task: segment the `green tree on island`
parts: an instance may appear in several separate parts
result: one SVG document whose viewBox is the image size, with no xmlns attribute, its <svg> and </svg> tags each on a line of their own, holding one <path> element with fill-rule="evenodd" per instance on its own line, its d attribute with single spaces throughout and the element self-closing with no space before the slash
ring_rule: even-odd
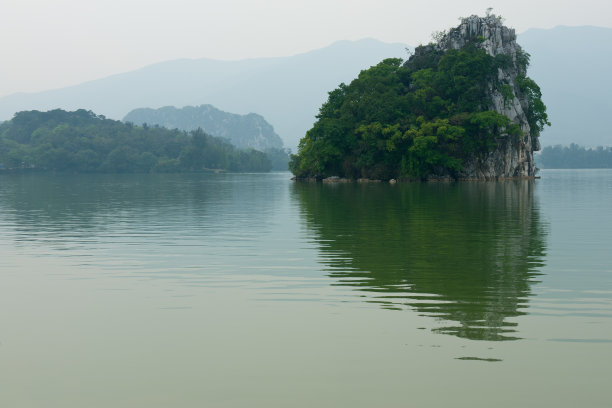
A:
<svg viewBox="0 0 612 408">
<path fill-rule="evenodd" d="M 548 121 L 539 86 L 525 75 L 530 55 L 519 52 L 515 63 L 507 54 L 492 56 L 478 46 L 484 39 L 476 37 L 460 49 L 441 50 L 433 45 L 421 46 L 406 63 L 397 58 L 387 59 L 364 71 L 348 85 L 343 83 L 329 94 L 328 100 L 321 107 L 315 123 L 300 142 L 297 155 L 291 155 L 290 168 L 297 178 L 323 178 L 333 176 L 351 178 L 389 179 L 393 178 L 420 179 L 433 175 L 456 177 L 462 169 L 467 158 L 484 157 L 496 146 L 500 138 L 518 142 L 523 135 L 520 126 L 492 108 L 490 95 L 492 88 L 500 92 L 509 103 L 516 96 L 529 102 L 526 114 L 531 130 L 531 137 L 535 140 Z M 506 68 L 518 69 L 515 89 L 498 78 L 498 71 Z"/>
</svg>

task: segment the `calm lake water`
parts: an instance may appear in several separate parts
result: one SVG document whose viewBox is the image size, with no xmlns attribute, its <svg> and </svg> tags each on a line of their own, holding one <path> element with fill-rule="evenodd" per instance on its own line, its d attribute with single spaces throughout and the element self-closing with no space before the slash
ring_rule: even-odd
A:
<svg viewBox="0 0 612 408">
<path fill-rule="evenodd" d="M 294 184 L 287 174 L 107 175 L 0 175 L 0 406 L 5 407 L 462 407 L 612 407 L 612 170 L 547 171 L 536 181 L 412 184 Z"/>
</svg>

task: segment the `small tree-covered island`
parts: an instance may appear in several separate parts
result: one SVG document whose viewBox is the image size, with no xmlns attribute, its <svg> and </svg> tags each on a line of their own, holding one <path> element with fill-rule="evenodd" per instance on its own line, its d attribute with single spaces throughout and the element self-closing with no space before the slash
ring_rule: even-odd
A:
<svg viewBox="0 0 612 408">
<path fill-rule="evenodd" d="M 348 85 L 342 84 L 330 93 L 327 101 L 321 107 L 314 125 L 300 142 L 297 154 L 291 156 L 290 169 L 297 180 L 374 179 L 378 180 L 477 179 L 534 178 L 536 171 L 533 152 L 539 150 L 538 136 L 545 126 L 549 124 L 539 85 L 526 76 L 530 56 L 516 43 L 515 32 L 502 24 L 502 19 L 494 15 L 463 17 L 460 26 L 434 36 L 435 43 L 418 47 L 405 63 L 400 59 L 387 59 L 364 71 Z"/>
<path fill-rule="evenodd" d="M 119 173 L 226 171 L 243 172 L 247 171 L 267 172 L 273 165 L 265 153 L 252 149 L 239 149 L 224 139 L 209 135 L 199 128 L 189 132 L 148 125 L 137 126 L 133 124 L 112 120 L 83 109 L 72 112 L 57 109 L 48 112 L 26 111 L 16 113 L 11 120 L 0 124 L 0 169 L 13 170 L 29 169 L 39 171 L 50 171 L 92 173 L 98 172 Z"/>
</svg>

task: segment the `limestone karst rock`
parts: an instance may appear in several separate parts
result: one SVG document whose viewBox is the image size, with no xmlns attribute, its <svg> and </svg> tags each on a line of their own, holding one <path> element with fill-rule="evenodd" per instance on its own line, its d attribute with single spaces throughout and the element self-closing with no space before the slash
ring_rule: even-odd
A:
<svg viewBox="0 0 612 408">
<path fill-rule="evenodd" d="M 507 116 L 514 123 L 519 125 L 523 134 L 518 140 L 502 137 L 498 138 L 498 147 L 490 151 L 485 158 L 474 157 L 464 162 L 464 168 L 460 174 L 461 178 L 472 179 L 521 178 L 535 176 L 536 170 L 533 153 L 541 148 L 538 141 L 539 130 L 531 128 L 527 114 L 529 106 L 528 95 L 521 90 L 517 79 L 526 75 L 526 55 L 516 40 L 515 30 L 504 26 L 501 18 L 494 15 L 483 17 L 473 15 L 462 19 L 460 25 L 438 36 L 437 44 L 420 47 L 415 50 L 415 54 L 430 52 L 442 52 L 452 49 L 461 49 L 469 43 L 476 44 L 492 57 L 503 55 L 510 57 L 511 63 L 504 68 L 499 68 L 496 83 L 488 83 L 490 104 L 487 108 Z M 503 94 L 498 84 L 504 84 L 508 90 L 512 90 L 512 94 Z"/>
<path fill-rule="evenodd" d="M 526 75 L 530 56 L 517 44 L 514 31 L 504 26 L 500 18 L 488 15 L 464 18 L 459 26 L 435 35 L 436 42 L 417 47 L 406 63 L 399 58 L 386 59 L 362 72 L 348 85 L 343 83 L 329 93 L 328 100 L 321 107 L 315 123 L 300 141 L 297 154 L 291 157 L 289 168 L 298 179 L 324 179 L 335 176 L 355 180 L 363 178 L 386 180 L 397 178 L 408 180 L 441 180 L 531 178 L 535 176 L 534 151 L 539 148 L 538 137 L 549 122 L 540 87 Z"/>
</svg>

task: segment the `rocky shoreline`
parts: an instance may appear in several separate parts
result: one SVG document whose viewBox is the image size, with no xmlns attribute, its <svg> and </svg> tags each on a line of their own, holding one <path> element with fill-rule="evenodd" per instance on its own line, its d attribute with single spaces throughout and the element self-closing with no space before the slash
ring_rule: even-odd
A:
<svg viewBox="0 0 612 408">
<path fill-rule="evenodd" d="M 542 178 L 539 176 L 532 175 L 528 176 L 520 176 L 508 177 L 500 176 L 496 177 L 472 178 L 468 178 L 434 177 L 430 177 L 424 180 L 414 179 L 391 179 L 387 180 L 360 178 L 356 179 L 352 179 L 335 176 L 324 178 L 310 177 L 302 178 L 292 177 L 291 180 L 298 182 L 314 183 L 337 184 L 358 183 L 362 184 L 375 183 L 384 183 L 395 184 L 399 182 L 421 182 L 440 183 L 463 182 L 501 181 L 533 180 Z"/>
</svg>

